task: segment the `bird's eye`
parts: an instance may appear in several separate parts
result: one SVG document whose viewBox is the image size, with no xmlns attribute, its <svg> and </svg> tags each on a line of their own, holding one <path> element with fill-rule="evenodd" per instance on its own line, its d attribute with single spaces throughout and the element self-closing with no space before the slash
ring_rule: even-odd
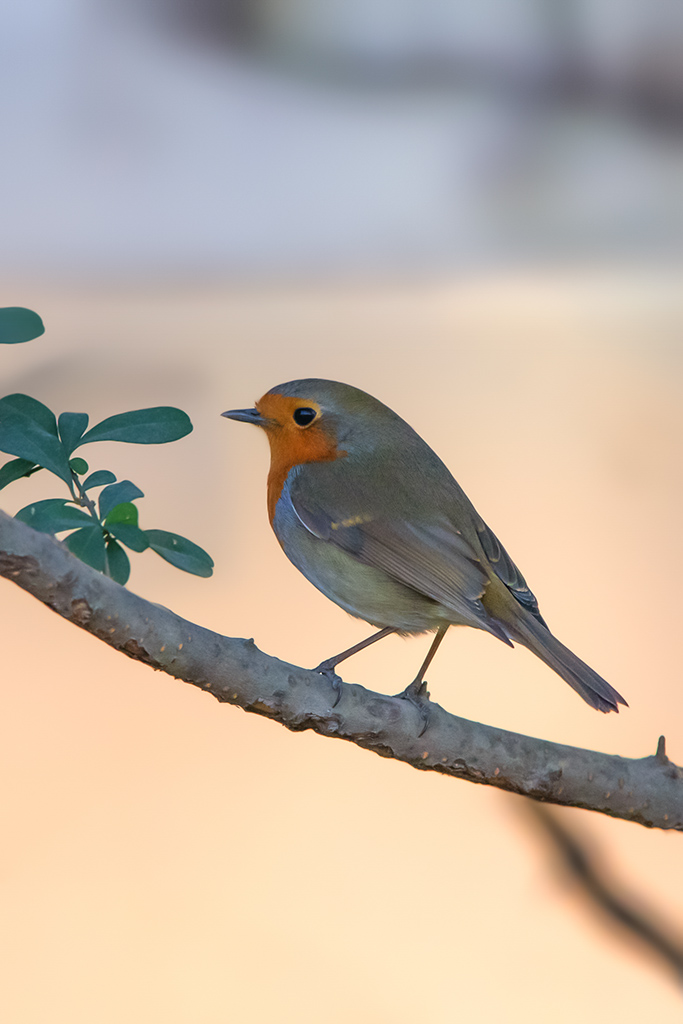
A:
<svg viewBox="0 0 683 1024">
<path fill-rule="evenodd" d="M 300 407 L 295 410 L 293 414 L 293 418 L 296 424 L 301 427 L 305 427 L 311 424 L 318 414 L 315 409 L 308 407 Z"/>
</svg>

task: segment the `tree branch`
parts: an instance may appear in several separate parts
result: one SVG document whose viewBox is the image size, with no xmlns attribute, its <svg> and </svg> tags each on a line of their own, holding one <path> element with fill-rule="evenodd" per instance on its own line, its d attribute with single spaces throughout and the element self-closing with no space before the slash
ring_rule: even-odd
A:
<svg viewBox="0 0 683 1024">
<path fill-rule="evenodd" d="M 188 621 L 161 606 L 146 601 L 80 562 L 61 544 L 0 512 L 0 573 L 67 619 L 126 655 L 209 692 L 219 700 L 271 718 L 293 730 L 312 729 L 322 735 L 346 739 L 386 757 L 396 758 L 422 770 L 432 770 L 473 782 L 492 785 L 542 801 L 586 808 L 655 828 L 683 830 L 683 770 L 668 760 L 662 747 L 651 757 L 629 759 L 540 740 L 455 717 L 433 703 L 427 731 L 419 738 L 422 719 L 410 703 L 344 682 L 339 703 L 334 707 L 335 691 L 328 678 L 263 654 L 251 640 L 227 638 Z"/>
<path fill-rule="evenodd" d="M 670 928 L 661 922 L 657 913 L 645 909 L 640 898 L 631 893 L 615 879 L 614 872 L 606 867 L 589 843 L 567 825 L 561 814 L 537 803 L 525 802 L 524 807 L 533 813 L 534 818 L 553 844 L 563 866 L 578 884 L 593 905 L 615 924 L 641 941 L 673 969 L 679 982 L 683 982 L 683 945 L 679 936 L 674 936 Z"/>
</svg>

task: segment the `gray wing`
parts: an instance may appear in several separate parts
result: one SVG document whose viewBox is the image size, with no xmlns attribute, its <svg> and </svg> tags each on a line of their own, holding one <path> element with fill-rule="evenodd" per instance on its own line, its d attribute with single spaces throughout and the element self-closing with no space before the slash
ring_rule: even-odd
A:
<svg viewBox="0 0 683 1024">
<path fill-rule="evenodd" d="M 362 563 L 382 570 L 394 579 L 453 611 L 459 621 L 488 630 L 508 644 L 508 638 L 498 623 L 489 617 L 481 602 L 489 578 L 473 548 L 445 517 L 422 524 L 361 513 L 339 519 L 332 509 L 323 507 L 306 496 L 303 488 L 295 481 L 288 494 L 296 514 L 303 525 L 317 537 L 338 547 Z"/>
<path fill-rule="evenodd" d="M 548 628 L 539 610 L 537 599 L 528 586 L 524 578 L 519 570 L 495 535 L 477 514 L 476 530 L 484 552 L 491 567 L 500 580 L 504 583 L 518 602 L 533 615 L 540 623 Z"/>
</svg>

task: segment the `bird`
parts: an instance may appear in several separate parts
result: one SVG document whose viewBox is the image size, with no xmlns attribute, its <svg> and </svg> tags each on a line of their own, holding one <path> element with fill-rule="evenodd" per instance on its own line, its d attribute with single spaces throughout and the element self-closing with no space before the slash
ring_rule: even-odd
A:
<svg viewBox="0 0 683 1024">
<path fill-rule="evenodd" d="M 485 631 L 511 647 L 517 643 L 534 653 L 595 709 L 608 713 L 628 704 L 615 689 L 552 634 L 524 577 L 437 454 L 404 419 L 371 395 L 349 384 L 310 377 L 273 386 L 252 408 L 228 410 L 222 416 L 261 427 L 269 440 L 271 460 L 267 484 L 267 507 L 272 528 L 286 556 L 314 586 L 344 610 L 376 627 L 377 633 L 319 664 L 315 670 L 333 679 L 339 700 L 341 682 L 335 671 L 341 662 L 388 635 L 436 634 L 415 679 L 397 696 L 410 700 L 423 714 L 423 733 L 428 722 L 425 674 L 449 627 L 465 625 Z"/>
</svg>

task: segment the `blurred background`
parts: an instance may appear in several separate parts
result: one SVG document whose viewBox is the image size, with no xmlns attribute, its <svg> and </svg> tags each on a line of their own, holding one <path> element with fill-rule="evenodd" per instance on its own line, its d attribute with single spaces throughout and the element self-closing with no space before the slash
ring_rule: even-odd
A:
<svg viewBox="0 0 683 1024">
<path fill-rule="evenodd" d="M 486 0 L 462 6 L 438 0 L 159 0 L 152 2 L 39 0 L 3 9 L 0 54 L 2 305 L 26 305 L 44 316 L 46 336 L 0 353 L 1 392 L 25 391 L 57 410 L 89 411 L 92 421 L 132 408 L 174 403 L 192 415 L 194 434 L 162 449 L 104 444 L 82 454 L 142 486 L 141 525 L 177 531 L 205 547 L 217 562 L 210 581 L 183 575 L 150 553 L 134 557 L 130 588 L 228 636 L 253 636 L 262 650 L 298 664 L 313 666 L 369 632 L 317 593 L 282 557 L 265 515 L 266 444 L 258 432 L 218 418 L 223 409 L 248 405 L 274 383 L 309 375 L 345 380 L 374 393 L 406 418 L 442 456 L 526 575 L 554 632 L 622 691 L 632 706 L 617 716 L 597 716 L 535 658 L 471 631 L 451 631 L 429 673 L 431 696 L 454 713 L 519 732 L 632 757 L 652 755 L 663 732 L 673 761 L 683 763 L 683 690 L 680 679 L 682 349 L 683 18 L 674 0 Z M 655 957 L 605 923 L 555 865 L 552 854 L 514 797 L 410 769 L 345 744 L 285 729 L 229 707 L 107 649 L 6 583 L 0 589 L 2 635 L 0 923 L 0 1015 L 13 1022 L 238 1022 L 451 1021 L 465 1014 L 483 1021 L 680 1021 L 681 988 Z M 562 818 L 600 850 L 609 877 L 681 932 L 681 838 L 575 810 Z M 391 638 L 349 662 L 343 677 L 386 692 L 401 690 L 423 658 L 428 640 Z M 59 491 L 39 474 L 1 492 L 8 512 Z"/>
<path fill-rule="evenodd" d="M 658 254 L 680 249 L 682 223 L 680 130 L 683 101 L 683 17 L 678 0 L 485 0 L 461 5 L 442 0 L 179 0 L 38 0 L 30 5 L 6 5 L 3 15 L 0 112 L 3 128 L 3 257 L 6 266 L 83 274 L 178 273 L 196 275 L 416 269 L 553 255 Z"/>
</svg>

